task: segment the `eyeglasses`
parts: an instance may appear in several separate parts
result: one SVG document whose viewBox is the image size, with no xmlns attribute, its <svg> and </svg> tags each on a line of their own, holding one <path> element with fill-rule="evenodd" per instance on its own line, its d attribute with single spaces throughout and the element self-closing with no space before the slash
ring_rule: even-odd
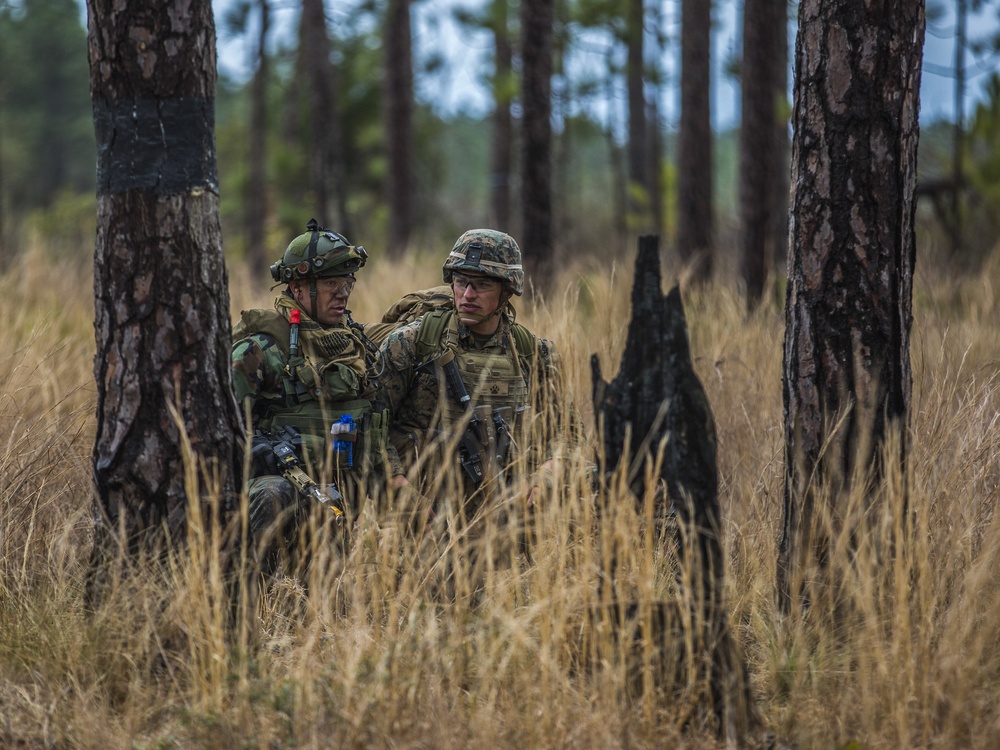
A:
<svg viewBox="0 0 1000 750">
<path fill-rule="evenodd" d="M 338 296 L 349 295 L 355 284 L 356 279 L 353 277 L 324 277 L 317 280 L 317 284 L 325 290 L 331 292 L 333 296 Z"/>
<path fill-rule="evenodd" d="M 452 273 L 452 279 L 455 286 L 456 292 L 465 290 L 471 286 L 476 293 L 486 293 L 496 291 L 500 286 L 500 282 L 495 279 L 484 277 L 470 277 L 457 273 Z"/>
</svg>

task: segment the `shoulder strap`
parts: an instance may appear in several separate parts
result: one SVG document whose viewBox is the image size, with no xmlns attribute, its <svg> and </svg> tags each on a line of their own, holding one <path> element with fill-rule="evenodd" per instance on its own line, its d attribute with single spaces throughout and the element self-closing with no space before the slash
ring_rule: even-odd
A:
<svg viewBox="0 0 1000 750">
<path fill-rule="evenodd" d="M 290 325 L 284 316 L 273 310 L 259 309 L 252 309 L 241 312 L 241 319 L 232 330 L 232 338 L 234 342 L 255 334 L 266 334 L 275 340 L 283 352 L 288 355 L 290 343 Z"/>
<path fill-rule="evenodd" d="M 537 353 L 536 342 L 536 337 L 524 326 L 514 321 L 511 327 L 516 351 L 522 368 L 526 371 L 530 370 L 535 363 Z"/>
<path fill-rule="evenodd" d="M 453 310 L 449 309 L 439 309 L 426 313 L 421 319 L 421 324 L 416 343 L 416 352 L 418 360 L 422 363 L 430 359 L 439 349 L 444 337 L 444 333 L 451 321 Z"/>
<path fill-rule="evenodd" d="M 416 342 L 416 352 L 418 361 L 422 363 L 427 361 L 440 350 L 445 333 L 450 324 L 454 311 L 450 309 L 440 309 L 426 313 L 422 318 L 421 326 Z M 534 365 L 537 357 L 536 338 L 525 326 L 515 322 L 511 326 L 515 351 L 522 369 L 526 372 L 530 371 Z"/>
</svg>

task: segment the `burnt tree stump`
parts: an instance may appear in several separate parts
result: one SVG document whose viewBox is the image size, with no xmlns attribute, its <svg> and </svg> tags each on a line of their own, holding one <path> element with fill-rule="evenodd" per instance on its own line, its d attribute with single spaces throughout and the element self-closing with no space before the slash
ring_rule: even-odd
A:
<svg viewBox="0 0 1000 750">
<path fill-rule="evenodd" d="M 619 372 L 611 383 L 604 382 L 597 354 L 592 355 L 593 407 L 603 443 L 605 479 L 624 467 L 629 487 L 641 512 L 648 492 L 653 492 L 655 521 L 662 529 L 671 515 L 680 565 L 693 565 L 692 576 L 676 575 L 680 596 L 676 608 L 688 608 L 689 620 L 699 631 L 693 641 L 704 653 L 687 655 L 686 664 L 706 671 L 719 733 L 737 739 L 749 730 L 751 713 L 747 675 L 741 652 L 729 629 L 724 592 L 724 561 L 720 538 L 720 521 L 714 421 L 708 400 L 691 360 L 686 323 L 679 288 L 675 285 L 667 295 L 662 294 L 657 235 L 640 237 L 631 301 L 632 313 Z M 647 486 L 647 469 L 654 465 L 662 445 L 663 455 L 656 487 Z M 615 607 L 633 611 L 636 607 L 615 598 Z"/>
</svg>

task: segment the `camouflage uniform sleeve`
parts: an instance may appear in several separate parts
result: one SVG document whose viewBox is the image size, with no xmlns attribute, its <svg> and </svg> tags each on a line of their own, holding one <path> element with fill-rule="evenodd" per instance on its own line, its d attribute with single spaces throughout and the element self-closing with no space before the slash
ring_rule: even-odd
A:
<svg viewBox="0 0 1000 750">
<path fill-rule="evenodd" d="M 266 334 L 255 334 L 234 343 L 231 356 L 233 385 L 234 393 L 241 408 L 246 408 L 247 400 L 252 414 L 261 399 L 275 399 L 280 397 L 280 385 L 279 378 L 284 369 L 284 357 L 276 341 Z"/>
<path fill-rule="evenodd" d="M 417 364 L 416 343 L 420 328 L 420 319 L 395 330 L 386 337 L 379 347 L 385 362 L 385 369 L 380 380 L 381 384 L 380 397 L 383 406 L 388 409 L 390 418 L 390 427 L 398 418 L 400 410 L 408 395 L 413 378 L 413 370 Z M 405 473 L 405 469 L 396 450 L 390 443 L 387 447 L 388 458 L 394 475 Z"/>
</svg>

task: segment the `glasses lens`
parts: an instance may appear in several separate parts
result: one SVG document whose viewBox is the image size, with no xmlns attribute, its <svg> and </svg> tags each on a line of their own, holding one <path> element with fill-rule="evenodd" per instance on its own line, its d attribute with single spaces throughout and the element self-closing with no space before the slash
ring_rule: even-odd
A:
<svg viewBox="0 0 1000 750">
<path fill-rule="evenodd" d="M 478 277 L 474 278 L 455 273 L 453 276 L 453 280 L 457 288 L 464 289 L 471 287 L 475 292 L 480 293 L 493 291 L 497 288 L 498 282 L 494 279 Z"/>
<path fill-rule="evenodd" d="M 350 293 L 353 288 L 355 281 L 353 277 L 330 277 L 325 280 L 326 286 L 334 296 Z"/>
</svg>

